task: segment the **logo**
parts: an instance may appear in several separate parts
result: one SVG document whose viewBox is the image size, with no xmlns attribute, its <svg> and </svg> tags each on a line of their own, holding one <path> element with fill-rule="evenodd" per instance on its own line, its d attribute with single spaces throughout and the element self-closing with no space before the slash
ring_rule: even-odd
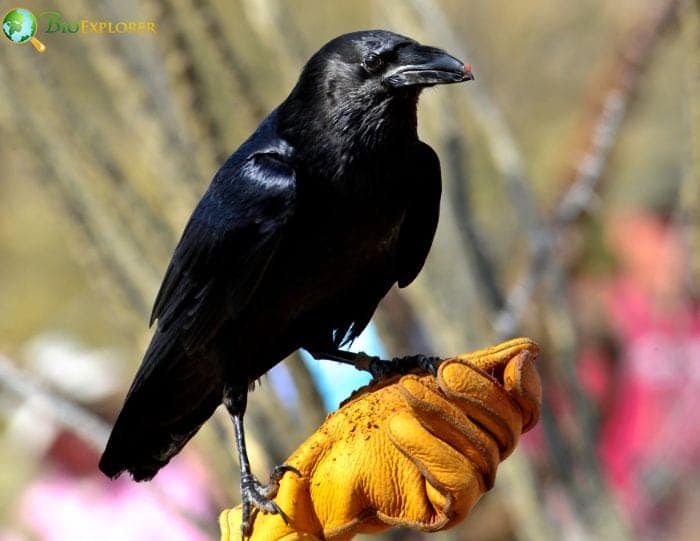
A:
<svg viewBox="0 0 700 541">
<path fill-rule="evenodd" d="M 3 32 L 10 41 L 17 44 L 22 44 L 29 41 L 39 53 L 46 51 L 46 47 L 41 41 L 35 37 L 37 30 L 37 19 L 31 11 L 21 8 L 16 8 L 7 12 L 3 18 L 2 23 Z"/>
<path fill-rule="evenodd" d="M 78 21 L 69 22 L 65 21 L 61 13 L 57 11 L 44 11 L 39 14 L 40 21 L 46 25 L 43 31 L 46 33 L 66 33 L 73 34 L 77 33 L 90 34 L 113 34 L 156 33 L 156 26 L 154 21 L 114 21 L 82 19 Z"/>
<path fill-rule="evenodd" d="M 58 33 L 63 34 L 131 34 L 156 33 L 156 23 L 152 21 L 114 21 L 82 19 L 77 21 L 66 21 L 59 11 L 44 11 L 39 13 L 38 18 L 41 24 L 43 33 L 48 34 Z M 2 20 L 2 26 L 3 32 L 8 39 L 14 43 L 19 44 L 30 42 L 38 52 L 45 52 L 46 46 L 35 36 L 39 27 L 38 19 L 31 11 L 23 8 L 16 8 L 7 12 Z"/>
</svg>

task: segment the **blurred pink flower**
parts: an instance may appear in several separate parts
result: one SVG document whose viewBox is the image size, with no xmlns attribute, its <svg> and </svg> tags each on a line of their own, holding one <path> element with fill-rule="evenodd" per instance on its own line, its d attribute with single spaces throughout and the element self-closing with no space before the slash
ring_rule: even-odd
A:
<svg viewBox="0 0 700 541">
<path fill-rule="evenodd" d="M 612 329 L 619 341 L 620 351 L 612 395 L 599 443 L 599 450 L 608 479 L 636 524 L 647 522 L 658 500 L 666 495 L 673 486 L 700 468 L 700 427 L 694 418 L 700 408 L 700 311 L 684 290 L 686 259 L 678 231 L 654 216 L 635 215 L 619 218 L 610 227 L 609 241 L 620 263 L 618 275 L 602 290 Z"/>
<path fill-rule="evenodd" d="M 198 521 L 214 523 L 215 519 L 208 501 L 206 477 L 183 455 L 174 460 L 150 483 L 134 483 L 126 477 L 113 481 L 97 476 L 76 477 L 62 470 L 53 470 L 40 477 L 27 488 L 20 505 L 21 518 L 40 539 L 48 541 L 74 541 L 99 539 L 103 541 L 146 541 L 205 541 L 209 537 L 194 523 Z"/>
</svg>

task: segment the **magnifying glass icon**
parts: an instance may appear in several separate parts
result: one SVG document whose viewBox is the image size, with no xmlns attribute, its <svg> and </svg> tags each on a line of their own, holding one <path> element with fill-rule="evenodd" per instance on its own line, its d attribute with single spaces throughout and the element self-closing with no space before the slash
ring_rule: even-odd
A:
<svg viewBox="0 0 700 541">
<path fill-rule="evenodd" d="M 20 8 L 16 8 L 7 12 L 2 19 L 2 29 L 5 36 L 14 43 L 19 44 L 30 42 L 38 52 L 43 53 L 46 49 L 45 44 L 35 37 L 38 27 L 36 18 L 32 12 L 26 9 Z"/>
</svg>

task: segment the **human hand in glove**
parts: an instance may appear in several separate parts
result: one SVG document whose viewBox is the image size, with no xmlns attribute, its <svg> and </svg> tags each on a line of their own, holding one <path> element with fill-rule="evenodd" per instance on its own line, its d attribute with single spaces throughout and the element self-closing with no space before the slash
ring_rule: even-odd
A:
<svg viewBox="0 0 700 541">
<path fill-rule="evenodd" d="M 251 541 L 307 539 L 346 540 L 358 533 L 378 532 L 392 526 L 405 526 L 427 531 L 436 531 L 452 527 L 463 519 L 481 495 L 493 486 L 498 464 L 512 452 L 521 433 L 530 429 L 538 421 L 541 399 L 540 380 L 534 365 L 539 347 L 529 339 L 521 338 L 446 360 L 439 365 L 437 376 L 414 374 L 374 382 L 356 392 L 328 417 L 322 426 L 292 454 L 286 463 L 296 468 L 302 476 L 287 471 L 281 482 L 276 501 L 288 518 L 287 524 L 280 515 L 258 514 L 253 518 Z M 238 508 L 223 511 L 220 517 L 222 541 L 240 539 L 241 512 Z"/>
</svg>

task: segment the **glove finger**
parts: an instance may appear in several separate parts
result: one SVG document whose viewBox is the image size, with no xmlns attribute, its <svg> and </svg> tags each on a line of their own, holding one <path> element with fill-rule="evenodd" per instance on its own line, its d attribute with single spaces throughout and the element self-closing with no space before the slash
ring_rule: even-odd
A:
<svg viewBox="0 0 700 541">
<path fill-rule="evenodd" d="M 287 487 L 288 483 L 282 485 L 281 490 L 292 493 L 292 497 L 283 493 L 279 494 L 277 500 L 283 500 L 280 505 L 294 510 L 290 525 L 286 525 L 278 515 L 259 513 L 253 515 L 253 527 L 249 541 L 290 541 L 294 540 L 317 541 L 321 538 L 311 532 L 321 532 L 322 528 L 311 511 L 310 504 L 302 501 L 303 510 L 289 507 L 290 503 L 294 502 L 296 494 L 305 494 L 308 490 L 304 491 L 294 487 Z M 219 516 L 219 523 L 221 534 L 221 541 L 242 541 L 241 528 L 242 513 L 240 504 L 234 508 L 222 511 Z"/>
<path fill-rule="evenodd" d="M 417 468 L 426 481 L 425 492 L 414 490 L 402 490 L 402 497 L 408 499 L 401 504 L 403 520 L 393 522 L 428 530 L 435 530 L 444 527 L 450 519 L 457 515 L 462 516 L 467 513 L 485 490 L 485 481 L 474 464 L 451 446 L 437 438 L 427 430 L 409 412 L 398 412 L 387 421 L 387 433 L 390 440 Z"/>
<path fill-rule="evenodd" d="M 503 382 L 505 388 L 521 409 L 523 413 L 523 433 L 534 427 L 539 418 L 541 403 L 541 383 L 534 362 L 539 352 L 539 345 L 527 338 L 517 338 L 482 350 L 459 356 L 458 359 L 474 365 Z"/>
<path fill-rule="evenodd" d="M 541 380 L 534 364 L 532 353 L 526 350 L 520 353 L 506 365 L 503 376 L 505 388 L 521 409 L 523 414 L 523 433 L 532 428 L 537 422 L 539 418 L 542 398 Z"/>
<path fill-rule="evenodd" d="M 419 378 L 413 374 L 400 379 L 399 388 L 404 398 L 412 409 L 416 417 L 424 428 L 468 458 L 479 471 L 484 480 L 484 491 L 492 488 L 495 479 L 496 469 L 499 462 L 499 448 L 493 437 L 469 419 L 462 411 L 447 400 L 434 383 L 434 378 Z"/>
<path fill-rule="evenodd" d="M 512 359 L 523 351 L 529 351 L 533 359 L 536 358 L 539 351 L 539 346 L 534 342 L 527 338 L 517 338 L 480 350 L 458 356 L 457 360 L 476 366 L 486 372 L 502 367 Z"/>
<path fill-rule="evenodd" d="M 240 532 L 241 512 L 240 506 L 233 509 L 226 509 L 219 514 L 219 523 L 221 534 L 221 541 L 229 541 L 234 539 L 233 532 Z"/>
<path fill-rule="evenodd" d="M 465 361 L 447 361 L 440 365 L 438 372 L 438 382 L 441 389 L 464 413 L 474 421 L 485 428 L 496 440 L 499 446 L 501 460 L 508 456 L 513 449 L 521 432 L 523 423 L 522 414 L 518 406 L 498 381 L 487 373 Z"/>
</svg>

